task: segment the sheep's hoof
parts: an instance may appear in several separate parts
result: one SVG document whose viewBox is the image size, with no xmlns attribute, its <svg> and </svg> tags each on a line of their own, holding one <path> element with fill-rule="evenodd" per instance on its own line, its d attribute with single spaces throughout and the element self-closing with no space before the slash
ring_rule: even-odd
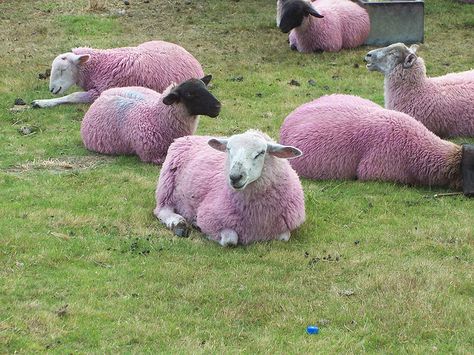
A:
<svg viewBox="0 0 474 355">
<path fill-rule="evenodd" d="M 173 232 L 176 236 L 186 238 L 188 237 L 190 233 L 190 229 L 187 223 L 183 221 L 181 221 L 173 227 Z"/>
<path fill-rule="evenodd" d="M 33 101 L 31 106 L 33 107 L 31 108 L 41 108 L 41 106 L 35 101 Z"/>
<path fill-rule="evenodd" d="M 292 44 L 291 43 L 290 49 L 294 51 L 297 51 L 297 49 L 296 45 Z"/>
</svg>

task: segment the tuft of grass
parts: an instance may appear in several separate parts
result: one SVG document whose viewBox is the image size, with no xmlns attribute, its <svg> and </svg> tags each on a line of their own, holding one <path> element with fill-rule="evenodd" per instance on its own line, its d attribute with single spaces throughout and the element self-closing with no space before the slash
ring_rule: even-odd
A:
<svg viewBox="0 0 474 355">
<path fill-rule="evenodd" d="M 107 2 L 107 0 L 89 0 L 88 9 L 90 11 L 96 11 L 94 12 L 102 11 L 106 10 L 108 5 Z"/>
<path fill-rule="evenodd" d="M 79 129 L 88 105 L 63 106 L 42 110 L 10 111 L 16 98 L 31 100 L 50 97 L 47 81 L 38 79 L 57 54 L 76 46 L 112 47 L 133 45 L 156 38 L 178 43 L 195 55 L 208 73 L 213 74 L 212 91 L 224 104 L 219 119 L 201 118 L 197 134 L 228 135 L 252 128 L 262 129 L 277 139 L 282 120 L 296 107 L 320 96 L 337 92 L 359 95 L 383 105 L 383 77 L 366 71 L 362 60 L 366 47 L 334 53 L 307 55 L 289 51 L 287 37 L 275 28 L 275 2 L 265 0 L 247 1 L 202 0 L 198 1 L 131 1 L 123 16 L 89 13 L 89 1 L 64 0 L 60 2 L 36 0 L 0 2 L 0 61 L 0 142 L 0 353 L 58 352 L 209 353 L 336 353 L 471 353 L 474 347 L 473 298 L 474 201 L 461 196 L 434 198 L 443 188 L 414 187 L 378 182 L 303 180 L 308 221 L 292 235 L 290 243 L 271 242 L 225 250 L 207 240 L 196 230 L 186 239 L 175 238 L 152 216 L 155 189 L 160 167 L 142 163 L 135 157 L 102 157 L 87 151 L 82 144 Z M 474 20 L 469 6 L 443 0 L 426 1 L 426 41 L 418 52 L 425 58 L 430 76 L 471 69 L 474 65 L 474 41 L 469 24 Z M 308 324 L 320 325 L 320 335 L 310 336 L 304 332 Z M 35 128 L 34 134 L 21 134 L 22 126 Z M 454 142 L 474 142 L 459 138 Z M 295 79 L 301 86 L 289 85 Z"/>
</svg>

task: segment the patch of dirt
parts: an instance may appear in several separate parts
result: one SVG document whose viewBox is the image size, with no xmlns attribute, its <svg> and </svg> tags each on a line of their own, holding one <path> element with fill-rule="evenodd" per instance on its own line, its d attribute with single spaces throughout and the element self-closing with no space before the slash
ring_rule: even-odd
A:
<svg viewBox="0 0 474 355">
<path fill-rule="evenodd" d="M 38 170 L 45 170 L 53 172 L 75 171 L 79 170 L 92 169 L 96 167 L 107 163 L 113 160 L 113 157 L 101 156 L 86 156 L 82 157 L 66 157 L 59 159 L 53 159 L 34 161 L 28 162 L 10 167 L 2 170 L 7 172 L 16 173 L 20 173 Z"/>
</svg>

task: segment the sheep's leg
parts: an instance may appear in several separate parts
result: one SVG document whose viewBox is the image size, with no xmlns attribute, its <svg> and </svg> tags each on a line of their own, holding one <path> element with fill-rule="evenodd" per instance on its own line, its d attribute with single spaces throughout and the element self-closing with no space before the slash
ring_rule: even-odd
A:
<svg viewBox="0 0 474 355">
<path fill-rule="evenodd" d="M 288 242 L 290 238 L 290 233 L 289 231 L 284 233 L 283 233 L 279 235 L 278 235 L 276 239 L 280 241 Z"/>
<path fill-rule="evenodd" d="M 237 245 L 238 241 L 238 237 L 237 233 L 233 230 L 229 229 L 225 229 L 220 232 L 220 240 L 216 240 L 220 245 L 224 247 Z"/>
<path fill-rule="evenodd" d="M 92 103 L 98 95 L 95 90 L 90 90 L 86 92 L 75 92 L 69 95 L 57 98 L 52 99 L 34 100 L 31 105 L 35 108 L 43 108 L 56 106 L 62 104 L 88 103 Z"/>
<path fill-rule="evenodd" d="M 172 230 L 174 234 L 180 237 L 188 237 L 189 235 L 190 229 L 185 219 L 181 215 L 174 213 L 173 209 L 169 207 L 163 207 L 158 210 L 158 207 L 154 212 L 157 218 L 171 230 Z"/>
</svg>

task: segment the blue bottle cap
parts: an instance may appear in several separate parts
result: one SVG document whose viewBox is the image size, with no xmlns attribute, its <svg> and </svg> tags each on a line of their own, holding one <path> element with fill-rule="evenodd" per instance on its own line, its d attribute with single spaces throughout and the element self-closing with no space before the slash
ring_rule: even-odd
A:
<svg viewBox="0 0 474 355">
<path fill-rule="evenodd" d="M 307 333 L 310 334 L 318 334 L 319 332 L 319 328 L 316 326 L 308 326 L 307 329 Z"/>
</svg>

